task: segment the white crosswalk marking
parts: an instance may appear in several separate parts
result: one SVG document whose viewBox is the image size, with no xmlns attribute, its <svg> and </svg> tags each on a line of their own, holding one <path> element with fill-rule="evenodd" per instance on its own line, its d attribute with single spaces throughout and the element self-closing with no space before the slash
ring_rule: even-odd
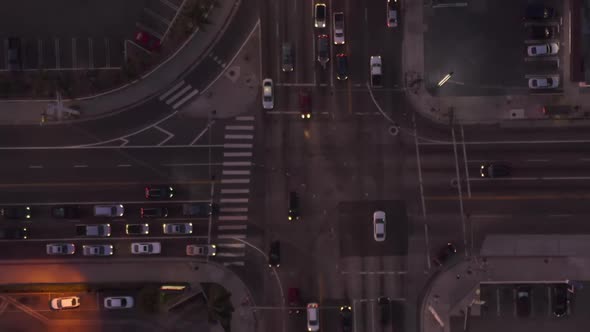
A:
<svg viewBox="0 0 590 332">
<path fill-rule="evenodd" d="M 177 109 L 193 98 L 201 92 L 183 80 L 175 85 L 164 93 L 165 94 L 160 95 L 158 99 L 165 102 L 168 106 L 169 105 L 173 104 L 172 107 L 175 111 Z"/>
<path fill-rule="evenodd" d="M 245 265 L 243 258 L 246 252 L 245 244 L 240 241 L 247 239 L 248 223 L 248 209 L 250 190 L 250 181 L 252 164 L 253 148 L 254 116 L 241 116 L 236 118 L 232 122 L 225 125 L 222 168 L 219 205 L 219 215 L 217 219 L 217 240 L 218 252 L 216 257 L 222 261 L 225 266 L 233 266 L 240 267 Z"/>
</svg>

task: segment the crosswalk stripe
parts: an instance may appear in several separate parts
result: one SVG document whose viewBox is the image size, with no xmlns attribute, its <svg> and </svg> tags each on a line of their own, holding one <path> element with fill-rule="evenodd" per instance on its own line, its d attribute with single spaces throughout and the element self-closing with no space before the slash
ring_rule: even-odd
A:
<svg viewBox="0 0 590 332">
<path fill-rule="evenodd" d="M 255 119 L 254 116 L 239 116 L 235 118 L 237 121 L 253 121 Z"/>
<path fill-rule="evenodd" d="M 216 256 L 223 257 L 241 257 L 245 256 L 245 252 L 240 252 L 238 253 L 217 253 Z"/>
<path fill-rule="evenodd" d="M 224 152 L 223 156 L 226 157 L 250 157 L 252 156 L 252 152 Z"/>
<path fill-rule="evenodd" d="M 248 207 L 239 207 L 235 208 L 221 207 L 220 209 L 220 213 L 226 213 L 233 212 L 231 213 L 241 212 L 243 213 L 248 212 Z"/>
<path fill-rule="evenodd" d="M 219 248 L 244 248 L 245 246 L 245 244 L 243 243 L 218 243 L 217 246 Z"/>
<path fill-rule="evenodd" d="M 221 198 L 220 201 L 221 204 L 226 203 L 246 203 L 248 202 L 248 198 Z"/>
<path fill-rule="evenodd" d="M 190 85 L 188 85 L 185 87 L 177 93 L 173 95 L 173 96 L 166 100 L 166 104 L 170 105 L 172 103 L 183 95 L 193 87 Z"/>
<path fill-rule="evenodd" d="M 246 184 L 250 182 L 250 179 L 222 179 L 221 182 L 223 184 Z"/>
<path fill-rule="evenodd" d="M 226 125 L 225 128 L 227 130 L 253 130 L 254 128 L 254 126 L 250 126 L 230 125 Z"/>
<path fill-rule="evenodd" d="M 224 138 L 227 139 L 244 139 L 249 140 L 253 139 L 253 135 L 225 135 Z"/>
<path fill-rule="evenodd" d="M 246 235 L 244 234 L 221 234 L 217 236 L 219 237 L 217 238 L 222 239 L 230 239 L 235 238 L 242 239 L 246 238 Z"/>
<path fill-rule="evenodd" d="M 196 89 L 189 94 L 173 105 L 173 109 L 176 109 L 182 105 L 187 101 L 200 92 L 198 91 L 200 90 Z"/>
<path fill-rule="evenodd" d="M 250 170 L 227 170 L 223 169 L 222 171 L 222 175 L 250 175 Z"/>
<path fill-rule="evenodd" d="M 217 227 L 219 228 L 217 229 L 222 230 L 238 230 L 247 229 L 247 225 L 222 225 Z"/>
<path fill-rule="evenodd" d="M 222 164 L 223 167 L 230 166 L 251 166 L 252 164 L 252 162 L 248 161 L 239 161 L 235 162 L 231 161 L 224 161 Z"/>
<path fill-rule="evenodd" d="M 235 149 L 247 149 L 252 148 L 253 144 L 249 143 L 245 143 L 241 144 L 224 144 L 224 148 L 226 149 L 230 148 Z"/>
<path fill-rule="evenodd" d="M 240 215 L 241 216 L 227 215 L 222 215 L 224 216 L 219 216 L 218 220 L 219 219 L 221 221 L 245 221 L 249 219 L 247 218 L 249 217 Z"/>
<path fill-rule="evenodd" d="M 161 101 L 165 99 L 179 88 L 186 83 L 185 82 L 184 80 L 180 82 L 165 93 L 159 97 L 160 102 Z"/>
<path fill-rule="evenodd" d="M 247 194 L 249 193 L 249 189 L 221 189 L 221 194 Z"/>
<path fill-rule="evenodd" d="M 223 265 L 226 266 L 244 266 L 244 262 L 242 261 L 238 261 L 236 262 L 224 262 Z"/>
</svg>

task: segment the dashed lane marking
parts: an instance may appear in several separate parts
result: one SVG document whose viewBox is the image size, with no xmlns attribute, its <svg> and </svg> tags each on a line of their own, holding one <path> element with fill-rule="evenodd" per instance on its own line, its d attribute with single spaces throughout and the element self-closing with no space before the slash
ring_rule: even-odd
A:
<svg viewBox="0 0 590 332">
<path fill-rule="evenodd" d="M 252 156 L 252 152 L 224 152 L 223 155 L 225 157 L 250 157 Z"/>
<path fill-rule="evenodd" d="M 245 216 L 241 216 L 227 215 L 222 215 L 224 216 L 219 216 L 218 220 L 219 219 L 221 221 L 247 221 L 249 217 Z"/>
<path fill-rule="evenodd" d="M 217 229 L 222 230 L 238 230 L 247 229 L 247 225 L 222 225 L 217 227 L 219 228 Z"/>
<path fill-rule="evenodd" d="M 221 184 L 248 184 L 250 181 L 250 179 L 248 178 L 246 179 L 221 179 Z M 2 185 L 3 184 L 0 184 L 0 188 Z"/>
<path fill-rule="evenodd" d="M 249 189 L 221 189 L 221 194 L 247 194 L 249 193 Z"/>
<path fill-rule="evenodd" d="M 220 201 L 220 203 L 246 203 L 248 202 L 248 198 L 221 198 Z"/>
</svg>

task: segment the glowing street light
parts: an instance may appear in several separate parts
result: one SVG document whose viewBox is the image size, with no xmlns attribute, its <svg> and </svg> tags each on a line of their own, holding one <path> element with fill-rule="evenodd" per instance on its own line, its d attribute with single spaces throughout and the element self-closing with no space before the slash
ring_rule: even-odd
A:
<svg viewBox="0 0 590 332">
<path fill-rule="evenodd" d="M 440 87 L 446 83 L 450 79 L 453 74 L 453 72 L 451 72 L 449 73 L 442 78 L 438 83 L 438 87 Z"/>
</svg>

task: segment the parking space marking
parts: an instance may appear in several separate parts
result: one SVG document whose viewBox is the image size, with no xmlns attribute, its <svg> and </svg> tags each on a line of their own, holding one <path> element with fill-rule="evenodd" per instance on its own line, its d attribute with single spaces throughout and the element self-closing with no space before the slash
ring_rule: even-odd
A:
<svg viewBox="0 0 590 332">
<path fill-rule="evenodd" d="M 92 69 L 94 68 L 93 48 L 93 40 L 92 38 L 88 38 L 89 46 L 89 68 Z"/>
<path fill-rule="evenodd" d="M 144 12 L 149 16 L 159 21 L 164 24 L 169 25 L 170 23 L 170 21 L 159 15 L 148 8 L 144 8 Z"/>
<path fill-rule="evenodd" d="M 55 46 L 55 50 L 56 64 L 56 68 L 58 69 L 61 67 L 60 64 L 59 39 L 57 38 L 54 39 Z"/>
<path fill-rule="evenodd" d="M 104 39 L 105 43 L 105 49 L 106 63 L 106 67 L 110 67 L 110 53 L 109 42 L 108 38 L 106 38 Z"/>
<path fill-rule="evenodd" d="M 498 287 L 496 290 L 496 302 L 497 316 L 500 316 L 500 290 Z"/>
<path fill-rule="evenodd" d="M 38 66 L 39 68 L 43 68 L 43 64 L 42 49 L 42 39 L 38 39 L 37 42 L 38 60 Z"/>
<path fill-rule="evenodd" d="M 76 38 L 72 38 L 72 68 L 77 68 L 77 61 L 76 42 Z"/>
<path fill-rule="evenodd" d="M 7 69 L 8 69 L 8 56 L 6 56 L 8 48 L 8 40 L 6 39 L 4 39 L 3 46 L 4 44 L 3 50 L 3 54 L 5 54 L 5 64 L 4 68 Z"/>
</svg>

